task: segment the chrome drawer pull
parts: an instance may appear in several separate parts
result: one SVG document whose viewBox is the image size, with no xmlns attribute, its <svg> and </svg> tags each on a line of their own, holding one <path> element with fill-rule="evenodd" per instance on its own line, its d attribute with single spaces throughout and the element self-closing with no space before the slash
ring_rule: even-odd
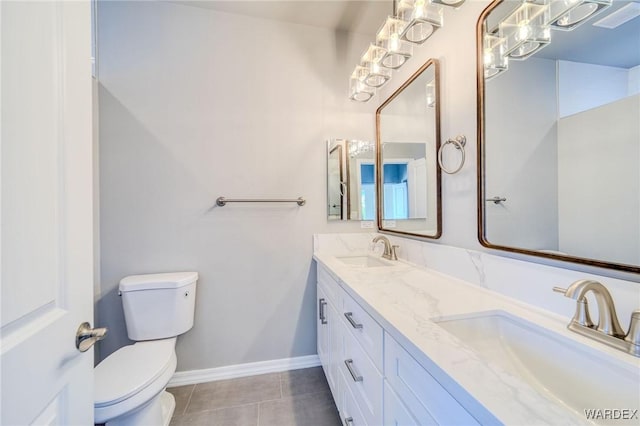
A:
<svg viewBox="0 0 640 426">
<path fill-rule="evenodd" d="M 356 323 L 353 318 L 352 319 L 353 313 L 351 312 L 345 312 L 344 315 L 352 326 L 353 328 L 358 329 L 362 329 L 364 325 Z"/>
<path fill-rule="evenodd" d="M 354 425 L 353 424 L 353 419 L 352 417 L 348 417 L 344 419 L 344 426 Z"/>
<path fill-rule="evenodd" d="M 363 376 L 359 376 L 354 370 L 352 364 L 353 364 L 353 360 L 352 359 L 348 359 L 344 361 L 344 362 L 348 370 L 352 377 L 355 382 L 359 382 L 363 381 Z"/>
<path fill-rule="evenodd" d="M 319 310 L 318 308 L 319 314 L 319 319 L 321 320 L 321 324 L 327 324 L 324 308 L 325 307 L 327 303 L 324 298 L 320 298 L 319 301 Z"/>
</svg>

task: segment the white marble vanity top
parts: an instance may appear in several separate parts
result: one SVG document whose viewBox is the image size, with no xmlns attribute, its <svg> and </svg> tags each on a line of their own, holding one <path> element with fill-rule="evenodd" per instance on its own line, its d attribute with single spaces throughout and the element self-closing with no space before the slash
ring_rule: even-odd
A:
<svg viewBox="0 0 640 426">
<path fill-rule="evenodd" d="M 595 357 L 612 361 L 637 382 L 640 396 L 640 359 L 578 335 L 566 329 L 567 318 L 446 275 L 403 261 L 392 262 L 394 266 L 362 267 L 346 264 L 332 254 L 316 250 L 313 259 L 326 267 L 346 291 L 352 296 L 400 343 L 472 414 L 483 424 L 500 422 L 509 425 L 574 424 L 590 424 L 583 413 L 569 408 L 562 401 L 504 370 L 494 363 L 483 361 L 473 349 L 437 324 L 438 319 L 494 311 L 501 311 L 535 324 L 569 340 L 586 346 L 595 353 Z M 593 405 L 592 409 L 639 409 L 640 398 L 636 407 L 616 407 Z M 372 255 L 365 250 L 351 252 L 353 256 Z M 589 377 L 590 371 L 584 371 L 585 376 Z M 636 418 L 631 424 L 640 424 Z M 610 424 L 626 424 L 614 421 Z M 574 392 L 582 392 L 579 387 Z"/>
</svg>

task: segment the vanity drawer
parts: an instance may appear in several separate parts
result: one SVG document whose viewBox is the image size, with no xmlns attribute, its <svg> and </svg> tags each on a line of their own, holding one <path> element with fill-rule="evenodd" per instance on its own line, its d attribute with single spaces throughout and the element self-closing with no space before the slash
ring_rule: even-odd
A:
<svg viewBox="0 0 640 426">
<path fill-rule="evenodd" d="M 384 332 L 381 326 L 350 296 L 342 288 L 342 307 L 341 318 L 348 329 L 371 359 L 378 370 L 382 372 L 383 362 L 383 336 Z"/>
<path fill-rule="evenodd" d="M 343 343 L 342 356 L 339 363 L 340 371 L 346 380 L 347 387 L 353 395 L 356 402 L 362 413 L 367 424 L 372 426 L 382 424 L 383 394 L 383 377 L 379 371 L 365 352 L 365 351 L 346 328 L 347 326 L 343 324 Z"/>
<path fill-rule="evenodd" d="M 339 284 L 328 271 L 325 267 L 318 263 L 317 268 L 317 280 L 319 284 L 322 284 L 327 297 L 331 303 L 338 308 L 342 306 L 341 299 L 341 288 Z"/>
<path fill-rule="evenodd" d="M 366 426 L 365 418 L 358 406 L 352 393 L 347 385 L 347 380 L 351 381 L 351 377 L 347 378 L 340 372 L 340 380 L 343 382 L 339 385 L 342 387 L 342 399 L 340 405 L 341 406 L 340 413 L 343 426 Z"/>
<path fill-rule="evenodd" d="M 422 426 L 426 424 L 431 425 L 438 425 L 432 418 L 430 423 L 419 423 L 413 416 L 408 409 L 391 388 L 388 382 L 385 381 L 384 386 L 384 425 L 397 426 L 409 426 L 420 425 Z"/>
<path fill-rule="evenodd" d="M 420 425 L 434 424 L 434 419 L 437 424 L 458 425 L 475 425 L 479 424 L 427 371 L 399 344 L 387 333 L 385 333 L 384 368 L 385 376 L 392 388 L 417 420 Z"/>
</svg>

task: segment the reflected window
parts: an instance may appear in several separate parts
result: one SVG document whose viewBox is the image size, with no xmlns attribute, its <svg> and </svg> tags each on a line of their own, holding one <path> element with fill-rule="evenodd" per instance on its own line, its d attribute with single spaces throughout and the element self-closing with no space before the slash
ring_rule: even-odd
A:
<svg viewBox="0 0 640 426">
<path fill-rule="evenodd" d="M 407 180 L 407 163 L 388 163 L 383 166 L 383 181 L 384 203 L 384 216 L 385 220 L 390 220 L 409 219 L 408 187 Z"/>
<path fill-rule="evenodd" d="M 360 193 L 360 200 L 362 220 L 375 220 L 375 207 L 376 203 L 375 198 L 375 166 L 372 162 L 371 164 L 361 164 L 360 171 L 361 182 Z"/>
</svg>

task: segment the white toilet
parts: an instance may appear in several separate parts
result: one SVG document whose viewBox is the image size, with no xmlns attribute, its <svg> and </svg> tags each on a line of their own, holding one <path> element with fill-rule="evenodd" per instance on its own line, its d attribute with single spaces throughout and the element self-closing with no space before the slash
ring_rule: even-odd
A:
<svg viewBox="0 0 640 426">
<path fill-rule="evenodd" d="M 176 337 L 192 328 L 194 319 L 197 272 L 179 272 L 130 276 L 121 280 L 119 287 L 123 305 L 128 336 L 137 343 L 118 349 L 94 368 L 95 384 L 94 406 L 95 422 L 110 425 L 168 425 L 175 407 L 175 398 L 164 389 L 175 371 L 177 362 L 175 351 Z"/>
</svg>

